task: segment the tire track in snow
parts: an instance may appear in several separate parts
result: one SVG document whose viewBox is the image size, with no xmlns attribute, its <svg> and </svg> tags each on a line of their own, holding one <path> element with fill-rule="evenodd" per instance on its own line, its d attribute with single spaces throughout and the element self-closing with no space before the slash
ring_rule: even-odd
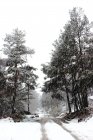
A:
<svg viewBox="0 0 93 140">
<path fill-rule="evenodd" d="M 56 139 L 60 140 L 64 139 L 62 140 L 69 140 L 67 139 L 72 140 L 76 140 L 72 135 L 62 128 L 62 126 L 61 126 L 57 123 L 55 123 L 55 122 L 51 120 L 51 122 L 47 122 L 45 125 L 45 129 L 48 136 L 49 140 L 58 140 Z"/>
<path fill-rule="evenodd" d="M 42 135 L 42 139 L 40 140 L 48 140 L 46 132 L 44 126 L 44 124 L 42 124 L 41 127 Z"/>
<path fill-rule="evenodd" d="M 63 129 L 71 135 L 75 140 L 79 140 L 79 139 L 76 135 L 71 132 L 73 131 L 68 130 L 59 119 L 54 118 L 53 121 L 60 125 Z"/>
<path fill-rule="evenodd" d="M 41 140 L 49 140 L 47 136 L 45 128 L 45 123 L 46 125 L 47 119 L 46 118 L 42 118 L 39 122 L 40 122 L 41 126 L 42 137 Z"/>
<path fill-rule="evenodd" d="M 69 137 L 69 140 L 71 139 L 72 140 L 79 140 L 75 135 L 70 132 L 72 131 L 70 131 L 64 127 L 62 123 L 59 119 L 53 118 L 42 118 L 39 122 L 41 125 L 42 136 L 41 140 L 52 140 L 53 138 L 53 140 L 57 138 L 56 135 L 60 135 L 61 136 L 57 139 L 60 139 L 58 140 L 63 139 L 64 136 L 63 136 L 65 132 L 65 140 L 67 136 L 67 140 Z"/>
<path fill-rule="evenodd" d="M 76 139 L 74 140 L 79 140 L 79 139 L 75 134 L 71 134 L 73 133 L 65 127 L 64 127 L 62 123 L 62 128 L 69 133 Z"/>
</svg>

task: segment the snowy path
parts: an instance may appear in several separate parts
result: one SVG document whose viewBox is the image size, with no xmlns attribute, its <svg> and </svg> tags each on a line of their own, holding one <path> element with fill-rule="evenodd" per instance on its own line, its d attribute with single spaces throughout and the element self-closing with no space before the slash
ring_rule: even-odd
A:
<svg viewBox="0 0 93 140">
<path fill-rule="evenodd" d="M 69 140 L 67 139 L 72 140 L 78 140 L 78 138 L 73 136 L 74 135 L 72 135 L 63 127 L 61 122 L 57 119 L 53 118 L 54 119 L 49 118 L 51 119 L 47 118 L 43 118 L 40 120 L 42 135 L 42 139 L 40 140 Z"/>
<path fill-rule="evenodd" d="M 76 140 L 69 134 L 71 133 L 69 133 L 63 129 L 62 128 L 61 126 L 53 122 L 49 123 L 51 122 L 47 123 L 46 123 L 45 127 L 46 133 L 49 139 L 50 140 Z"/>
<path fill-rule="evenodd" d="M 63 129 L 60 121 L 55 119 L 56 118 L 41 118 L 41 119 L 34 122 L 21 122 L 17 123 L 11 122 L 0 122 L 0 140 L 69 140 L 67 139 L 72 140 L 77 140 L 76 138 L 72 136 L 69 132 L 68 133 L 66 129 L 65 131 L 64 128 Z"/>
</svg>

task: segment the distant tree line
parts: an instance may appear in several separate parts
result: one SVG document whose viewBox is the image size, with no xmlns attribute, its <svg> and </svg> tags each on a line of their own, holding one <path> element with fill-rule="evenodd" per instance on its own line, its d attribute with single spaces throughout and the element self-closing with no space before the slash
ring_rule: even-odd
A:
<svg viewBox="0 0 93 140">
<path fill-rule="evenodd" d="M 60 34 L 58 39 L 53 44 L 55 48 L 52 52 L 51 60 L 50 63 L 42 65 L 42 69 L 44 73 L 45 75 L 46 73 L 46 79 L 47 79 L 42 89 L 45 93 L 50 92 L 52 92 L 52 96 L 56 98 L 62 99 L 63 95 L 59 94 L 59 91 L 64 92 L 67 100 L 66 101 L 68 105 L 68 109 L 70 114 L 72 112 L 74 107 L 74 111 L 79 111 L 84 109 L 89 106 L 88 105 L 88 92 L 89 88 L 93 87 L 93 33 L 92 31 L 93 25 L 92 21 L 91 24 L 81 8 L 74 8 L 68 13 L 70 14 L 70 18 L 66 25 L 65 25 L 63 30 Z"/>
<path fill-rule="evenodd" d="M 9 116 L 14 114 L 19 113 L 19 114 L 24 112 L 24 106 L 23 101 L 27 102 L 28 106 L 28 113 L 29 111 L 29 101 L 31 94 L 31 90 L 35 89 L 36 85 L 36 80 L 38 77 L 34 72 L 36 69 L 28 64 L 27 63 L 27 55 L 31 55 L 34 54 L 34 50 L 30 49 L 25 46 L 25 34 L 23 31 L 16 29 L 10 34 L 6 34 L 4 41 L 3 53 L 8 57 L 4 58 L 1 58 L 0 61 L 0 116 Z"/>
</svg>

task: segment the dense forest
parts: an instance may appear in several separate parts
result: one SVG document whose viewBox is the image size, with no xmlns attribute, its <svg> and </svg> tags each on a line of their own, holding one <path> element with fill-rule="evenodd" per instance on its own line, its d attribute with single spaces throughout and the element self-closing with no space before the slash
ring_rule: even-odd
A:
<svg viewBox="0 0 93 140">
<path fill-rule="evenodd" d="M 89 90 L 93 88 L 93 31 L 92 33 L 93 25 L 92 21 L 91 24 L 81 8 L 74 8 L 68 13 L 70 14 L 70 18 L 66 24 L 65 25 L 63 31 L 61 31 L 58 39 L 53 43 L 54 49 L 52 52 L 51 59 L 50 63 L 44 64 L 42 66 L 42 70 L 46 76 L 45 77 L 45 82 L 42 91 L 46 94 L 50 93 L 50 97 L 51 95 L 54 100 L 54 98 L 67 102 L 68 107 L 68 111 L 69 113 L 84 110 L 88 107 L 88 100 Z"/>
<path fill-rule="evenodd" d="M 53 43 L 54 49 L 52 52 L 50 62 L 46 64 L 42 64 L 42 70 L 45 75 L 45 81 L 42 88 L 43 95 L 41 97 L 42 107 L 48 106 L 46 110 L 51 108 L 52 115 L 54 110 L 53 111 L 54 106 L 59 106 L 62 108 L 64 107 L 63 103 L 65 102 L 65 107 L 67 103 L 66 111 L 69 113 L 78 112 L 87 108 L 88 108 L 88 100 L 89 90 L 93 88 L 93 54 L 92 56 L 93 50 L 93 32 L 92 34 L 93 22 L 90 23 L 87 17 L 81 8 L 74 8 L 69 12 L 70 16 L 68 21 L 65 25 L 63 29 L 60 33 L 59 38 Z M 0 59 L 0 116 L 12 116 L 16 114 L 23 114 L 27 111 L 30 114 L 30 101 L 32 97 L 31 92 L 38 86 L 36 81 L 38 77 L 35 73 L 36 69 L 27 62 L 27 56 L 30 55 L 32 56 L 34 54 L 34 50 L 29 48 L 25 46 L 25 33 L 19 29 L 15 29 L 11 34 L 6 34 L 2 51 L 5 57 Z M 24 107 L 25 101 L 27 104 L 27 110 L 25 111 Z M 59 111 L 57 107 L 56 112 Z M 51 102 L 52 104 L 53 106 L 51 106 Z"/>
</svg>

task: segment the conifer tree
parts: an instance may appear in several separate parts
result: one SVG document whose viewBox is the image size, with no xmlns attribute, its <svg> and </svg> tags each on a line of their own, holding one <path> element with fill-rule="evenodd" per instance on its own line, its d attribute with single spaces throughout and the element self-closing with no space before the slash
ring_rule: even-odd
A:
<svg viewBox="0 0 93 140">
<path fill-rule="evenodd" d="M 23 68 L 26 63 L 26 57 L 29 53 L 31 56 L 34 52 L 33 50 L 29 49 L 25 46 L 25 33 L 23 31 L 16 29 L 10 34 L 6 34 L 6 36 L 4 40 L 5 44 L 4 42 L 4 52 L 7 56 L 8 60 L 7 58 L 7 68 L 5 72 L 6 73 L 6 77 L 7 81 L 6 79 L 7 87 L 11 88 L 10 89 L 11 103 L 11 111 L 13 115 L 17 110 L 17 106 L 20 107 L 21 105 L 20 99 L 21 101 L 26 95 L 25 91 L 24 93 L 23 82 L 21 76 L 23 72 Z M 18 104 L 19 102 L 19 106 Z"/>
</svg>

